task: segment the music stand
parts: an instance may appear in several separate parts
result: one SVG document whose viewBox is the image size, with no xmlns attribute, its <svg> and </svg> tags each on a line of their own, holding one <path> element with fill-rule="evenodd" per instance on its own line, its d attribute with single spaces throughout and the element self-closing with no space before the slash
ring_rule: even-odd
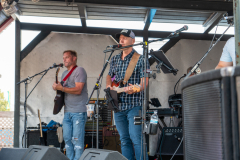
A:
<svg viewBox="0 0 240 160">
<path fill-rule="evenodd" d="M 174 73 L 172 74 L 176 75 L 178 71 L 178 69 L 174 69 L 174 68 L 168 59 L 163 52 L 164 51 L 159 50 L 161 51 L 153 51 L 151 50 L 149 54 L 150 55 L 154 58 L 154 60 L 158 63 L 156 67 L 158 69 L 158 73 L 160 72 L 160 68 L 163 72 L 163 73 L 167 74 L 168 73 Z"/>
<path fill-rule="evenodd" d="M 110 90 L 110 88 L 104 89 L 105 93 L 106 91 L 106 96 L 107 100 L 106 103 L 107 107 L 109 110 L 113 110 L 113 111 L 117 112 L 119 111 L 118 106 L 118 100 L 117 91 L 113 90 Z"/>
</svg>

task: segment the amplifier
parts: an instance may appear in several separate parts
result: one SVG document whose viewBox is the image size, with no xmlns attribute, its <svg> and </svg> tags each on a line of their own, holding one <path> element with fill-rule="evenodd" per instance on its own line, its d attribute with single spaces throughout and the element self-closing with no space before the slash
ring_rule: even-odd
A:
<svg viewBox="0 0 240 160">
<path fill-rule="evenodd" d="M 46 131 L 48 132 L 43 132 L 43 136 L 46 146 L 53 145 L 55 147 L 60 147 L 60 143 L 58 141 L 58 136 L 56 135 L 56 131 L 50 130 Z M 27 147 L 29 147 L 31 145 L 39 145 L 40 143 L 40 131 L 38 130 L 28 130 L 27 133 Z M 61 148 L 65 147 L 64 146 L 64 140 L 62 144 L 61 143 Z"/>
<path fill-rule="evenodd" d="M 40 145 L 40 130 L 27 130 L 27 147 L 29 147 L 31 145 Z M 46 139 L 46 135 L 43 131 L 43 136 L 44 140 Z M 46 142 L 45 143 L 46 145 Z"/>
<path fill-rule="evenodd" d="M 46 144 L 47 146 L 52 145 L 55 147 L 60 147 L 60 144 L 58 140 L 57 131 L 52 130 L 48 130 L 46 133 Z M 61 148 L 63 148 L 65 144 L 64 141 L 64 139 L 61 145 Z"/>
<path fill-rule="evenodd" d="M 164 156 L 170 156 L 170 157 L 175 153 L 176 149 L 177 151 L 174 157 L 177 156 L 182 158 L 183 160 L 183 143 L 182 139 L 183 135 L 183 131 L 182 127 L 164 127 L 162 131 L 161 137 L 160 139 L 160 143 L 159 143 L 157 155 Z M 178 147 L 178 151 L 177 149 Z"/>
<path fill-rule="evenodd" d="M 106 126 L 108 127 L 103 127 L 103 149 L 105 149 L 117 151 L 121 153 L 121 143 L 119 134 L 115 126 Z"/>
<path fill-rule="evenodd" d="M 84 139 L 85 146 L 85 148 L 87 144 L 87 148 L 96 148 L 96 131 L 85 131 L 85 141 Z M 99 131 L 99 148 L 101 149 L 103 148 L 102 131 Z M 93 138 L 92 137 L 93 134 Z M 93 139 L 93 141 L 91 140 Z"/>
<path fill-rule="evenodd" d="M 101 129 L 105 126 L 108 126 L 112 125 L 112 111 L 107 109 L 107 107 L 100 107 L 99 110 L 99 130 L 103 130 Z M 93 125 L 93 120 L 88 120 L 85 125 L 85 130 L 89 130 L 88 131 L 92 130 L 96 131 L 96 127 L 97 121 L 95 118 L 94 123 L 94 128 Z"/>
</svg>

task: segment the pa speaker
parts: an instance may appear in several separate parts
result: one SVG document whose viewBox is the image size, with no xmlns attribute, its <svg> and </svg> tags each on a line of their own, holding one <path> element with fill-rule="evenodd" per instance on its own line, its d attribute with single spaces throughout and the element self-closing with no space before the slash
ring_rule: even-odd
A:
<svg viewBox="0 0 240 160">
<path fill-rule="evenodd" d="M 127 158 L 126 158 L 118 152 L 116 151 L 100 149 L 96 149 L 90 148 L 92 149 L 85 149 L 85 150 L 82 155 L 80 159 L 81 160 L 127 160 Z"/>
<path fill-rule="evenodd" d="M 233 155 L 234 159 L 240 159 L 239 148 L 240 150 L 240 142 L 239 135 L 240 123 L 237 122 L 240 122 L 240 118 L 239 114 L 240 108 L 240 66 L 236 66 L 234 69 L 234 71 L 233 75 L 231 79 L 231 94 L 232 102 L 231 106 L 232 118 L 232 123 L 233 141 Z"/>
<path fill-rule="evenodd" d="M 26 148 L 2 148 L 0 152 L 0 160 L 20 160 L 23 156 L 27 150 Z"/>
<path fill-rule="evenodd" d="M 231 77 L 233 73 L 233 67 L 228 67 L 217 70 L 214 70 L 195 75 L 184 80 L 181 85 L 182 90 L 183 108 L 183 119 L 184 147 L 184 158 L 187 160 L 195 159 L 193 160 L 206 160 L 211 159 L 224 160 L 233 159 L 233 134 L 232 127 L 233 123 L 232 118 L 233 114 L 231 104 Z"/>
<path fill-rule="evenodd" d="M 64 154 L 60 152 L 57 148 L 44 146 L 33 145 L 29 147 L 23 156 L 21 160 L 69 160 Z"/>
</svg>

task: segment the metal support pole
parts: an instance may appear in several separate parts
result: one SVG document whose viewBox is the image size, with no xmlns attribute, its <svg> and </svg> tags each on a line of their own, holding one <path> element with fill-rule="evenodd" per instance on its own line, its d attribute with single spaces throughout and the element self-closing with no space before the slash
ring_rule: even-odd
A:
<svg viewBox="0 0 240 160">
<path fill-rule="evenodd" d="M 240 0 L 234 0 L 233 3 L 233 8 L 234 18 L 235 34 L 235 43 L 236 59 L 236 65 L 240 65 Z"/>
<path fill-rule="evenodd" d="M 143 123 L 142 128 L 144 132 L 144 127 L 146 126 L 144 126 L 146 123 L 146 115 L 147 101 L 148 103 L 147 96 L 147 90 L 146 85 L 147 75 L 146 70 L 147 72 L 147 68 L 148 52 L 148 45 L 147 40 L 144 45 L 144 65 L 145 63 L 144 68 L 144 98 L 142 110 L 142 117 Z M 146 149 L 147 145 L 146 140 L 146 134 L 147 133 L 143 132 L 143 159 L 146 160 Z"/>
<path fill-rule="evenodd" d="M 240 0 L 234 0 L 233 3 L 233 10 L 234 18 L 235 34 L 235 44 L 236 60 L 236 65 L 240 65 Z M 234 154 L 234 159 L 239 159 L 239 155 L 240 137 L 240 123 L 238 123 L 238 135 L 234 135 L 239 137 L 237 138 L 239 142 L 235 142 L 234 147 L 234 151 L 233 156 Z M 238 113 L 239 113 L 240 109 L 240 105 L 237 106 Z M 238 122 L 240 122 L 240 115 L 238 115 Z M 234 79 L 232 82 L 236 83 Z M 237 105 L 237 103 L 235 104 Z M 232 89 L 233 91 L 233 88 Z M 239 99 L 238 100 L 239 102 Z M 234 105 L 234 102 L 233 103 Z"/>
<path fill-rule="evenodd" d="M 21 42 L 21 38 L 20 21 L 17 19 L 16 18 L 15 24 L 15 95 L 14 114 L 14 147 L 19 147 L 19 137 L 20 119 L 20 86 L 16 84 L 16 82 L 19 82 L 20 80 L 20 60 Z"/>
<path fill-rule="evenodd" d="M 96 106 L 96 110 L 97 114 L 96 113 L 97 117 L 94 118 L 98 120 L 97 121 L 96 128 L 97 126 L 96 131 L 96 148 L 99 149 L 99 107 L 98 103 L 99 99 L 99 92 L 100 92 L 98 88 L 97 93 L 97 101 L 95 102 L 97 102 Z"/>
</svg>

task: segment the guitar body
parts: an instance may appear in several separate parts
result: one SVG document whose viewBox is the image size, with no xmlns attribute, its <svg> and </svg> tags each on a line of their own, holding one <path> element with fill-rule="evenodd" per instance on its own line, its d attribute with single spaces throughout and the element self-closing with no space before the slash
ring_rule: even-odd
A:
<svg viewBox="0 0 240 160">
<path fill-rule="evenodd" d="M 54 106 L 53 113 L 54 115 L 58 114 L 61 110 L 64 104 L 64 92 L 63 92 L 59 90 L 57 90 L 56 93 L 56 95 L 54 99 Z M 59 66 L 56 72 L 56 83 L 58 83 L 58 74 L 60 69 Z"/>
<path fill-rule="evenodd" d="M 54 115 L 58 114 L 61 110 L 64 104 L 64 92 L 63 92 L 59 90 L 57 90 L 57 95 L 55 97 L 54 102 L 54 106 L 53 113 Z"/>
<path fill-rule="evenodd" d="M 115 86 L 113 87 L 119 87 L 119 86 L 121 82 L 118 82 L 118 83 L 114 81 L 112 81 L 111 87 Z"/>
</svg>

